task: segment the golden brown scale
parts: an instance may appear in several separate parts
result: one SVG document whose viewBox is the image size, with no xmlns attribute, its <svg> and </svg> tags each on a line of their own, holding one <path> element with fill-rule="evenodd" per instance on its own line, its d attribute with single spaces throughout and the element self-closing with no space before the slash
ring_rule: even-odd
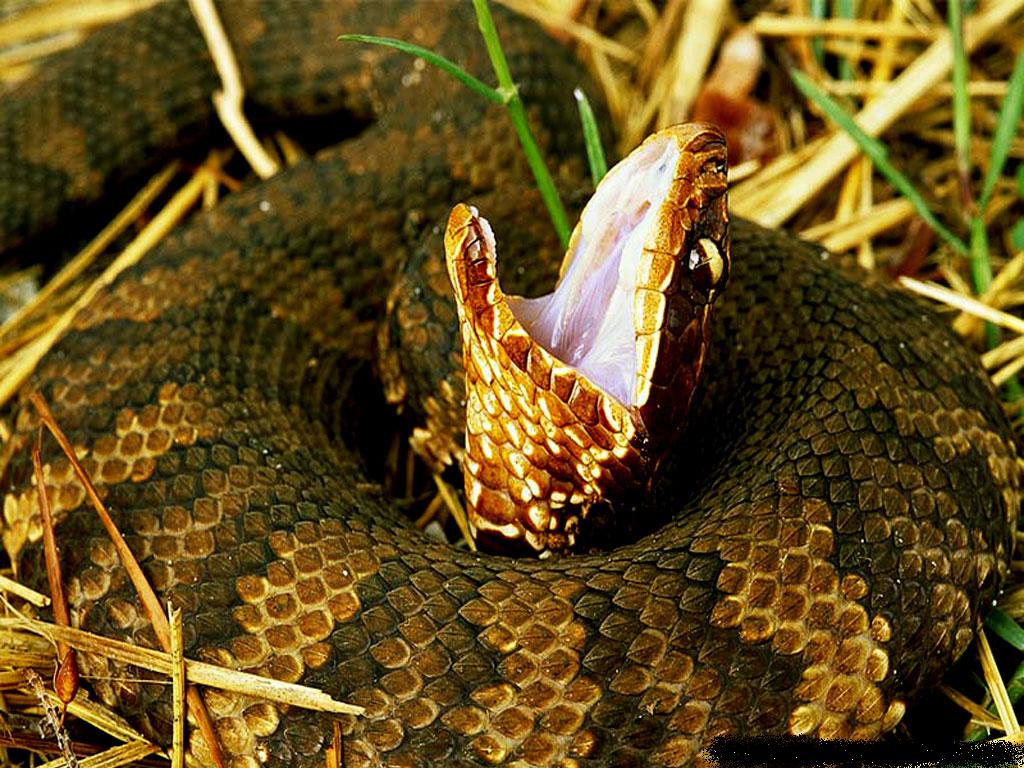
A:
<svg viewBox="0 0 1024 768">
<path fill-rule="evenodd" d="M 713 341 L 689 431 L 642 505 L 658 530 L 604 552 L 537 562 L 471 554 L 424 537 L 374 483 L 355 447 L 372 443 L 384 407 L 372 374 L 373 336 L 401 259 L 415 257 L 384 336 L 398 344 L 384 367 L 404 374 L 410 405 L 432 395 L 436 424 L 456 421 L 447 408 L 461 393 L 435 384 L 455 358 L 453 311 L 436 313 L 441 226 L 454 201 L 467 201 L 487 213 L 501 242 L 554 258 L 557 250 L 502 117 L 430 69 L 384 52 L 339 47 L 332 39 L 342 31 L 377 32 L 436 44 L 483 75 L 487 65 L 471 21 L 435 4 L 273 2 L 223 3 L 228 28 L 245 26 L 247 71 L 281 106 L 316 109 L 316 89 L 374 123 L 347 147 L 234 197 L 182 230 L 104 293 L 42 364 L 36 377 L 156 589 L 184 610 L 187 655 L 287 680 L 299 680 L 366 707 L 366 716 L 341 718 L 346 765 L 690 765 L 710 738 L 722 733 L 807 733 L 824 736 L 877 736 L 897 723 L 907 699 L 965 649 L 1004 572 L 1019 502 L 1020 464 L 1000 405 L 972 354 L 925 308 L 839 267 L 813 247 L 738 220 L 732 223 L 733 272 L 712 324 Z M 19 136 L 59 118 L 82 126 L 87 137 L 114 130 L 125 158 L 148 155 L 145 116 L 160 110 L 148 87 L 173 98 L 172 119 L 209 114 L 206 59 L 182 4 L 170 3 L 97 37 L 0 104 L 0 131 Z M 60 456 L 49 450 L 44 475 L 63 520 L 59 528 L 75 621 L 93 631 L 155 645 L 122 569 Z M 207 702 L 233 766 L 320 766 L 333 728 L 328 717 L 208 691 Z M 564 50 L 502 15 L 509 55 L 567 189 L 584 176 L 570 89 L 581 76 Z M 171 714 L 167 686 L 101 658 L 81 657 L 94 692 L 156 738 L 167 739 Z M 0 199 L 6 244 L 64 207 L 59 155 L 44 169 L 23 157 L 0 157 L 21 191 Z M 5 475 L 5 543 L 18 545 L 37 527 L 28 459 L 18 454 Z M 26 578 L 40 580 L 39 550 L 32 544 L 18 558 Z M 36 421 L 27 408 L 17 414 L 18 436 L 33 438 Z M 145 114 L 119 123 L 107 98 Z M 171 56 L 174 65 L 148 67 L 143 52 Z M 206 749 L 193 735 L 189 757 L 206 765 Z M 501 279 L 518 275 L 507 249 Z M 500 143 L 471 144 L 481 134 Z"/>
</svg>

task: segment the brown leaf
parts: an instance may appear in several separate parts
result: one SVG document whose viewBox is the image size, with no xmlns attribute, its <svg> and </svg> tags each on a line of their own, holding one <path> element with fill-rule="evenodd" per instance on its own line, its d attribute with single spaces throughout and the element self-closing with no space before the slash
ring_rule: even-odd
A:
<svg viewBox="0 0 1024 768">
<path fill-rule="evenodd" d="M 53 681 L 54 690 L 63 705 L 62 710 L 62 721 L 68 704 L 73 700 L 77 693 L 79 686 L 79 673 L 75 650 L 69 648 L 56 668 Z"/>
</svg>

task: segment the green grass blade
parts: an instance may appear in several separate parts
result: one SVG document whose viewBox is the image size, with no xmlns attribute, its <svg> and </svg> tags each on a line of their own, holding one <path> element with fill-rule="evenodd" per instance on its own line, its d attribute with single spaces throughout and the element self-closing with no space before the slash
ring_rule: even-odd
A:
<svg viewBox="0 0 1024 768">
<path fill-rule="evenodd" d="M 1008 90 L 1001 107 L 992 141 L 992 147 L 988 170 L 984 179 L 979 203 L 979 207 L 985 207 L 1002 172 L 1010 151 L 1010 146 L 1020 126 L 1022 114 L 1024 110 L 1024 50 L 1017 57 L 1008 84 Z M 1024 164 L 1018 168 L 1018 184 L 1021 193 L 1024 197 Z"/>
<path fill-rule="evenodd" d="M 970 141 L 971 125 L 970 104 L 968 90 L 968 60 L 964 45 L 963 22 L 964 0 L 950 0 L 947 5 L 947 24 L 950 34 L 953 54 L 951 77 L 955 158 L 961 198 L 962 212 L 969 225 L 969 262 L 973 287 L 979 296 L 989 289 L 993 276 L 989 253 L 987 233 L 980 206 L 975 205 L 971 191 Z M 989 323 L 985 323 L 986 344 L 990 349 L 999 344 L 1001 335 L 1000 329 Z M 1020 389 L 1014 376 L 1008 384 L 1007 391 Z"/>
<path fill-rule="evenodd" d="M 980 295 L 985 293 L 990 287 L 993 276 L 989 256 L 988 235 L 982 215 L 978 212 L 970 219 L 970 256 L 968 260 L 970 266 L 972 282 L 975 292 Z M 1018 401 L 1024 393 L 1016 375 L 1011 377 L 1000 387 L 1005 400 L 1011 403 Z M 986 322 L 984 326 L 985 344 L 990 349 L 996 347 L 1002 340 L 1002 331 L 992 323 Z"/>
<path fill-rule="evenodd" d="M 836 14 L 839 18 L 848 19 L 853 19 L 855 15 L 854 0 L 837 0 L 836 5 Z M 841 80 L 848 81 L 854 79 L 854 71 L 850 59 L 846 56 L 840 56 L 838 73 Z"/>
<path fill-rule="evenodd" d="M 530 129 L 524 106 L 514 83 L 486 0 L 472 0 L 479 24 L 499 85 L 499 92 L 504 96 L 509 115 L 540 193 L 544 201 L 563 247 L 568 245 L 570 230 L 568 219 L 556 187 Z"/>
<path fill-rule="evenodd" d="M 991 285 L 993 275 L 989 259 L 988 240 L 984 220 L 979 214 L 970 219 L 970 256 L 969 261 L 973 286 L 976 293 L 980 295 L 985 293 Z"/>
<path fill-rule="evenodd" d="M 1010 234 L 1011 239 L 1011 243 L 1015 251 L 1019 251 L 1024 250 L 1024 219 L 1020 219 L 1012 226 Z"/>
<path fill-rule="evenodd" d="M 426 48 L 400 40 L 372 35 L 354 34 L 346 34 L 338 37 L 338 41 L 368 43 L 392 48 L 414 56 L 420 57 L 451 75 L 475 92 L 490 101 L 499 105 L 504 105 L 506 101 L 505 97 L 497 90 L 487 85 L 446 58 Z"/>
<path fill-rule="evenodd" d="M 594 113 L 585 93 L 580 88 L 576 88 L 573 93 L 577 102 L 586 149 L 589 167 L 593 182 L 596 186 L 608 171 L 607 163 L 601 140 L 600 133 Z"/>
<path fill-rule="evenodd" d="M 910 201 L 918 214 L 933 230 L 961 255 L 968 256 L 969 252 L 965 243 L 937 220 L 920 194 L 906 177 L 889 162 L 887 150 L 881 142 L 865 133 L 856 123 L 850 114 L 818 88 L 808 77 L 798 70 L 791 70 L 791 76 L 799 90 L 810 99 L 839 127 L 846 132 L 866 156 L 870 158 L 877 169 L 894 187 Z"/>
<path fill-rule="evenodd" d="M 827 14 L 827 0 L 810 0 L 808 6 L 808 12 L 811 18 L 818 20 L 822 20 L 826 18 Z M 824 61 L 824 45 L 821 37 L 813 37 L 811 40 L 811 48 L 814 56 L 819 65 L 822 65 Z"/>
<path fill-rule="evenodd" d="M 1024 651 L 1024 628 L 1002 611 L 997 608 L 991 611 L 985 620 L 985 627 L 993 632 L 1019 651 Z"/>
<path fill-rule="evenodd" d="M 970 118 L 969 97 L 967 87 L 968 67 L 963 35 L 962 0 L 950 0 L 947 5 L 947 24 L 950 32 L 953 52 L 952 65 L 952 95 L 954 139 L 957 168 L 963 200 L 969 200 L 970 170 Z M 963 213 L 967 216 L 969 212 L 965 206 Z"/>
<path fill-rule="evenodd" d="M 505 92 L 509 97 L 517 91 L 493 20 L 487 0 L 472 0 L 477 19 L 479 28 L 483 37 L 493 69 L 498 80 L 499 90 Z"/>
</svg>

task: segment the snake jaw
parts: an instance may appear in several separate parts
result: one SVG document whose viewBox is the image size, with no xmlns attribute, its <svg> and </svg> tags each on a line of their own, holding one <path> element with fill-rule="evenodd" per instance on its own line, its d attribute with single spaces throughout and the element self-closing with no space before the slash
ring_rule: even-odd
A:
<svg viewBox="0 0 1024 768">
<path fill-rule="evenodd" d="M 725 187 L 725 145 L 721 133 L 711 126 L 690 124 L 659 131 L 608 173 L 587 205 L 573 234 L 555 292 L 535 300 L 504 295 L 497 279 L 495 234 L 474 207 L 459 205 L 451 212 L 445 236 L 446 262 L 459 314 L 467 386 L 465 481 L 471 527 L 476 537 L 489 543 L 541 553 L 571 551 L 578 543 L 581 522 L 592 505 L 646 486 L 685 418 L 697 387 L 708 341 L 710 309 L 729 272 Z"/>
</svg>

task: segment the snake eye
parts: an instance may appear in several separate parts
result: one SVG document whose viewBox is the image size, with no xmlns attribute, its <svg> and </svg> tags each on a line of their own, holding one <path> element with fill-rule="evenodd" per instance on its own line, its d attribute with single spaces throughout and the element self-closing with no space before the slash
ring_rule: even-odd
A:
<svg viewBox="0 0 1024 768">
<path fill-rule="evenodd" d="M 725 264 L 721 254 L 715 243 L 710 238 L 701 238 L 690 251 L 688 265 L 695 283 L 701 290 L 710 291 L 716 288 L 723 276 Z"/>
<path fill-rule="evenodd" d="M 724 159 L 713 159 L 715 160 L 710 160 L 703 165 L 701 170 L 702 174 L 708 176 L 717 175 L 724 178 L 727 173 L 727 165 Z"/>
</svg>

